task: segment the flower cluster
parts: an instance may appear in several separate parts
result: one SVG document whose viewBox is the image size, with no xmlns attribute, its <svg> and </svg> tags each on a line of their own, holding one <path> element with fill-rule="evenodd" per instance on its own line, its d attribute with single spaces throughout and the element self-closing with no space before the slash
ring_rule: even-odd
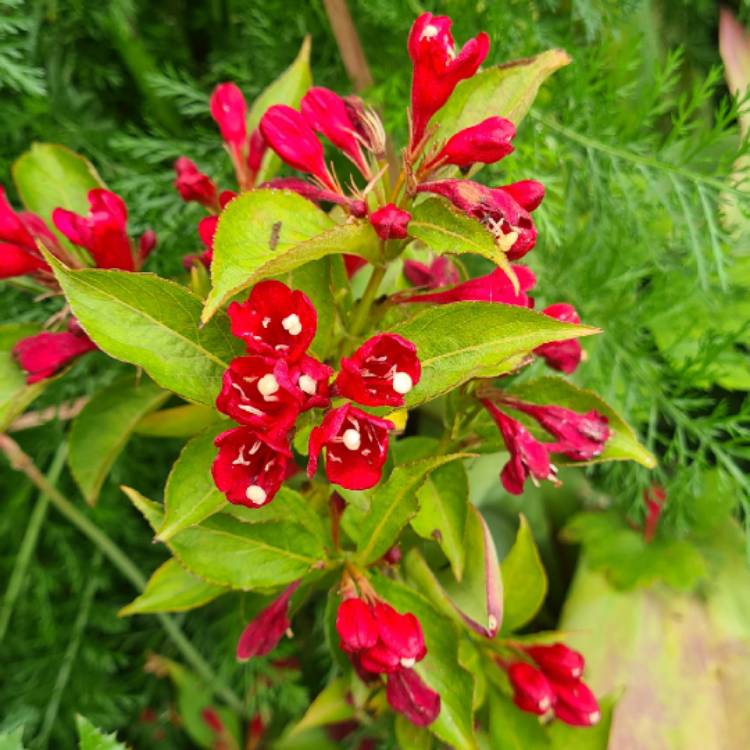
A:
<svg viewBox="0 0 750 750">
<path fill-rule="evenodd" d="M 332 395 L 351 400 L 327 411 L 321 423 L 312 430 L 309 441 L 308 475 L 315 475 L 322 450 L 326 450 L 326 475 L 330 481 L 349 489 L 366 489 L 378 483 L 387 455 L 389 430 L 394 429 L 391 422 L 358 409 L 352 402 L 368 406 L 403 406 L 404 396 L 420 381 L 420 366 L 414 345 L 395 334 L 380 334 L 366 341 L 351 357 L 342 359 L 340 372 L 331 386 L 332 368 L 307 354 L 317 329 L 317 312 L 307 296 L 271 279 L 256 285 L 245 303 L 234 302 L 228 309 L 233 334 L 244 340 L 249 354 L 234 359 L 225 373 L 216 404 L 218 409 L 241 425 L 218 436 L 215 443 L 220 449 L 212 468 L 215 483 L 231 502 L 257 507 L 270 503 L 287 475 L 292 459 L 289 436 L 300 414 L 312 408 L 329 408 Z"/>
<path fill-rule="evenodd" d="M 340 647 L 348 656 L 361 679 L 366 682 L 378 680 L 380 675 L 384 675 L 386 680 L 386 694 L 389 705 L 418 725 L 429 725 L 440 713 L 440 697 L 425 684 L 413 669 L 414 665 L 425 657 L 427 652 L 421 626 L 417 618 L 411 613 L 402 614 L 370 592 L 366 600 L 353 595 L 343 600 L 339 607 L 336 620 L 336 629 L 340 639 Z"/>
<path fill-rule="evenodd" d="M 600 720 L 599 706 L 595 696 L 582 679 L 585 663 L 582 655 L 560 643 L 522 647 L 521 651 L 535 663 L 517 661 L 505 666 L 514 694 L 514 703 L 524 711 L 546 717 L 554 716 L 565 723 L 574 726 L 591 726 Z"/>
</svg>

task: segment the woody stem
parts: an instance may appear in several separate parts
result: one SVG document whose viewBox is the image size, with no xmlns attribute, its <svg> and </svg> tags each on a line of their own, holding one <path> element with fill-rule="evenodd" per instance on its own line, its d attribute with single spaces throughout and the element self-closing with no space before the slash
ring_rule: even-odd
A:
<svg viewBox="0 0 750 750">
<path fill-rule="evenodd" d="M 354 337 L 360 335 L 366 326 L 373 303 L 377 296 L 378 291 L 386 272 L 385 266 L 375 266 L 365 291 L 355 311 L 351 321 L 350 332 Z"/>
<path fill-rule="evenodd" d="M 0 450 L 5 454 L 13 468 L 23 473 L 49 500 L 52 505 L 74 526 L 89 539 L 132 584 L 140 593 L 145 589 L 146 579 L 134 563 L 95 523 L 82 513 L 42 474 L 33 461 L 14 440 L 5 434 L 0 433 Z M 220 678 L 188 639 L 174 619 L 165 614 L 155 615 L 170 639 L 185 659 L 206 684 L 234 710 L 242 714 L 246 713 L 242 701 Z"/>
</svg>

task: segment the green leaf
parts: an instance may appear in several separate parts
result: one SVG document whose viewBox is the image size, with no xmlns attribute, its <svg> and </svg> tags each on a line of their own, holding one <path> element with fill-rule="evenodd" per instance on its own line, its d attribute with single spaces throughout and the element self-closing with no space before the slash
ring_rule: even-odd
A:
<svg viewBox="0 0 750 750">
<path fill-rule="evenodd" d="M 19 323 L 0 325 L 0 431 L 5 430 L 8 426 L 44 389 L 50 380 L 43 380 L 27 386 L 25 374 L 18 365 L 12 354 L 12 348 L 21 339 L 39 332 L 39 325 Z"/>
<path fill-rule="evenodd" d="M 548 579 L 529 525 L 524 515 L 520 513 L 518 531 L 513 545 L 501 564 L 501 569 L 504 585 L 504 611 L 503 632 L 513 632 L 532 620 L 544 602 L 548 587 Z"/>
<path fill-rule="evenodd" d="M 410 721 L 400 714 L 396 714 L 394 724 L 395 737 L 399 750 L 430 750 L 433 746 L 433 739 L 428 729 L 414 725 Z"/>
<path fill-rule="evenodd" d="M 223 314 L 204 326 L 200 324 L 201 301 L 183 287 L 151 274 L 104 270 L 89 270 L 71 271 L 47 254 L 47 257 L 74 313 L 90 337 L 110 356 L 140 366 L 159 384 L 188 400 L 212 405 L 220 386 L 222 376 L 231 359 L 242 351 L 240 341 L 230 335 L 228 319 Z"/>
<path fill-rule="evenodd" d="M 571 62 L 567 53 L 559 49 L 551 49 L 534 57 L 517 60 L 486 69 L 458 85 L 446 104 L 432 120 L 440 126 L 435 139 L 445 139 L 462 129 L 479 123 L 488 117 L 497 116 L 505 117 L 518 126 L 530 108 L 541 84 L 553 73 Z"/>
<path fill-rule="evenodd" d="M 147 415 L 140 420 L 134 430 L 135 434 L 163 438 L 190 438 L 197 435 L 210 426 L 217 423 L 220 418 L 215 409 L 201 404 L 187 404 L 168 408 Z"/>
<path fill-rule="evenodd" d="M 170 393 L 147 381 L 138 383 L 129 378 L 117 382 L 95 395 L 84 407 L 74 420 L 70 431 L 68 463 L 72 473 L 86 501 L 92 505 L 96 503 L 102 486 L 113 464 L 130 437 L 136 425 L 144 415 L 156 409 L 170 397 Z"/>
<path fill-rule="evenodd" d="M 395 467 L 389 478 L 376 488 L 372 496 L 370 510 L 359 527 L 358 557 L 364 565 L 379 559 L 397 540 L 402 529 L 417 512 L 418 508 L 416 493 L 430 472 L 443 465 L 466 456 L 466 454 L 453 454 L 446 456 L 439 456 Z"/>
<path fill-rule="evenodd" d="M 244 523 L 227 514 L 218 514 L 205 520 L 201 524 L 182 531 L 169 541 L 168 546 L 174 555 L 190 572 L 217 586 L 246 590 L 280 587 L 300 578 L 313 567 L 322 567 L 325 557 L 322 540 L 305 527 L 291 521 L 277 521 L 254 524 Z M 156 530 L 162 524 L 162 508 L 131 488 L 123 486 L 123 490 Z"/>
<path fill-rule="evenodd" d="M 510 247 L 501 247 L 496 239 L 480 222 L 453 208 L 444 198 L 431 198 L 418 204 L 412 211 L 412 219 L 409 224 L 409 235 L 420 240 L 438 254 L 451 253 L 472 253 L 486 258 L 505 270 L 510 269 L 510 264 L 505 254 Z"/>
<path fill-rule="evenodd" d="M 222 509 L 227 503 L 226 498 L 216 487 L 211 474 L 211 465 L 218 452 L 213 441 L 220 430 L 217 428 L 209 430 L 193 439 L 185 446 L 170 472 L 165 488 L 163 524 L 160 528 L 156 539 L 165 542 L 181 531 L 199 523 Z"/>
<path fill-rule="evenodd" d="M 468 509 L 469 498 L 468 478 L 463 462 L 452 462 L 433 471 L 417 494 L 419 510 L 417 514 L 411 521 L 411 526 L 420 536 L 437 542 L 450 562 L 455 578 L 460 581 L 463 575 L 465 551 L 464 544 L 464 534 Z"/>
<path fill-rule="evenodd" d="M 645 541 L 641 532 L 627 526 L 616 511 L 601 512 L 586 512 L 575 515 L 563 529 L 562 536 L 565 541 L 582 544 L 587 564 L 594 570 L 601 571 L 616 588 L 626 590 L 649 585 L 656 581 L 662 581 L 678 591 L 691 591 L 708 573 L 706 561 L 699 551 L 686 540 L 657 536 L 650 544 Z"/>
<path fill-rule="evenodd" d="M 60 207 L 85 215 L 89 210 L 87 195 L 91 189 L 105 187 L 104 183 L 88 160 L 64 146 L 53 144 L 33 143 L 31 148 L 18 158 L 12 168 L 13 177 L 16 188 L 26 209 L 39 215 L 52 227 L 51 215 L 54 209 Z"/>
<path fill-rule="evenodd" d="M 372 581 L 378 593 L 400 612 L 412 612 L 419 620 L 423 628 L 428 655 L 415 668 L 424 682 L 441 696 L 441 711 L 438 717 L 428 728 L 437 737 L 451 746 L 463 750 L 476 750 L 477 745 L 473 729 L 473 713 L 472 708 L 473 676 L 461 666 L 458 657 L 458 632 L 453 622 L 442 615 L 421 595 L 402 584 L 379 576 Z"/>
<path fill-rule="evenodd" d="M 208 321 L 224 302 L 234 295 L 263 279 L 286 273 L 308 262 L 336 253 L 354 253 L 372 261 L 377 260 L 377 238 L 369 222 L 359 221 L 339 225 L 313 203 L 290 191 L 261 189 L 244 193 L 232 201 L 221 214 L 214 242 L 214 252 L 211 270 L 213 288 L 205 304 L 203 320 Z"/>
<path fill-rule="evenodd" d="M 215 586 L 193 575 L 182 567 L 175 559 L 171 558 L 158 568 L 150 578 L 143 593 L 119 611 L 118 616 L 165 612 L 176 612 L 185 611 L 199 607 L 211 601 L 226 591 L 223 587 Z"/>
<path fill-rule="evenodd" d="M 301 719 L 286 733 L 285 737 L 291 737 L 310 729 L 353 719 L 355 715 L 354 710 L 348 697 L 350 688 L 348 680 L 342 676 L 331 681 L 314 699 Z"/>
<path fill-rule="evenodd" d="M 422 367 L 422 376 L 419 383 L 407 397 L 407 405 L 412 408 L 445 394 L 473 378 L 492 377 L 508 372 L 515 368 L 524 356 L 543 343 L 589 335 L 600 332 L 596 328 L 560 322 L 552 318 L 525 308 L 485 302 L 461 302 L 451 304 L 428 307 L 392 330 L 415 343 Z"/>
<path fill-rule="evenodd" d="M 507 696 L 494 689 L 490 691 L 489 704 L 489 733 L 492 746 L 498 750 L 550 750 L 550 743 L 538 716 L 520 710 Z"/>
<path fill-rule="evenodd" d="M 79 739 L 79 750 L 126 750 L 126 746 L 117 741 L 116 735 L 114 733 L 106 735 L 92 724 L 89 720 L 80 715 L 76 715 L 76 723 Z"/>
<path fill-rule="evenodd" d="M 562 378 L 552 377 L 544 377 L 514 388 L 513 392 L 521 399 L 532 403 L 545 404 L 556 404 L 580 412 L 584 412 L 594 409 L 607 417 L 613 434 L 607 442 L 604 451 L 598 456 L 586 463 L 599 463 L 612 460 L 633 460 L 648 468 L 653 468 L 657 465 L 654 456 L 640 444 L 634 431 L 621 416 L 596 394 L 591 391 L 579 388 Z"/>
<path fill-rule="evenodd" d="M 24 750 L 23 740 L 24 728 L 25 727 L 21 726 L 13 730 L 0 733 L 0 750 Z"/>
</svg>

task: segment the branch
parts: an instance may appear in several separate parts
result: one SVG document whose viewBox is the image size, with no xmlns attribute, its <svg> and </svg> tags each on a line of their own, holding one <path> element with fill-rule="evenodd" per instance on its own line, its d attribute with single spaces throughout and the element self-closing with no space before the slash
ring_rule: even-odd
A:
<svg viewBox="0 0 750 750">
<path fill-rule="evenodd" d="M 70 420 L 77 416 L 89 400 L 88 396 L 83 396 L 73 401 L 67 402 L 57 405 L 53 405 L 44 409 L 25 413 L 13 421 L 8 428 L 8 432 L 17 432 L 37 427 L 54 420 L 63 421 Z"/>
<path fill-rule="evenodd" d="M 373 78 L 355 26 L 345 0 L 324 0 L 324 5 L 347 73 L 354 86 L 355 91 L 359 93 L 373 84 Z"/>
</svg>

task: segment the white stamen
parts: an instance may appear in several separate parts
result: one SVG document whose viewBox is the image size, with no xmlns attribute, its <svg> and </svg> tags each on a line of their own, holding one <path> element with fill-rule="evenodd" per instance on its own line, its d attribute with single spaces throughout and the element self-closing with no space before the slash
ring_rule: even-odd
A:
<svg viewBox="0 0 750 750">
<path fill-rule="evenodd" d="M 588 719 L 589 717 L 589 721 L 592 725 L 598 722 L 600 718 L 600 712 L 598 711 L 593 711 L 595 712 L 590 713 Z"/>
<path fill-rule="evenodd" d="M 267 494 L 263 488 L 258 485 L 249 485 L 245 493 L 247 498 L 253 505 L 261 505 L 266 501 Z"/>
<path fill-rule="evenodd" d="M 413 387 L 413 382 L 411 376 L 405 372 L 396 371 L 393 376 L 392 385 L 394 391 L 399 394 L 404 395 L 410 392 Z"/>
<path fill-rule="evenodd" d="M 309 395 L 314 395 L 317 389 L 317 385 L 315 379 L 309 375 L 305 374 L 300 376 L 298 383 L 300 389 L 305 393 Z"/>
<path fill-rule="evenodd" d="M 496 617 L 493 615 L 489 615 L 488 620 L 488 630 L 492 632 L 496 630 L 498 626 L 498 622 Z"/>
<path fill-rule="evenodd" d="M 439 33 L 439 29 L 435 25 L 429 24 L 424 29 L 421 36 L 421 39 L 429 39 L 435 37 Z"/>
<path fill-rule="evenodd" d="M 352 451 L 355 451 L 359 449 L 361 444 L 361 434 L 355 429 L 349 428 L 343 434 L 342 439 L 346 448 Z"/>
<path fill-rule="evenodd" d="M 410 668 L 414 666 L 415 662 L 415 658 L 409 657 L 411 658 L 401 658 L 400 661 L 401 666 L 405 668 Z"/>
<path fill-rule="evenodd" d="M 268 328 L 269 325 L 271 321 L 271 317 L 267 316 L 263 318 L 261 323 L 263 328 Z M 261 337 L 257 337 L 255 338 L 259 338 Z"/>
<path fill-rule="evenodd" d="M 257 387 L 258 391 L 262 396 L 267 397 L 276 393 L 279 389 L 279 384 L 275 377 L 272 373 L 267 373 L 258 380 Z"/>
<path fill-rule="evenodd" d="M 299 316 L 293 313 L 282 319 L 282 326 L 290 335 L 295 336 L 299 335 L 302 330 L 302 325 Z"/>
<path fill-rule="evenodd" d="M 551 701 L 549 697 L 545 696 L 539 702 L 538 706 L 540 710 L 545 711 L 551 708 Z"/>
</svg>

